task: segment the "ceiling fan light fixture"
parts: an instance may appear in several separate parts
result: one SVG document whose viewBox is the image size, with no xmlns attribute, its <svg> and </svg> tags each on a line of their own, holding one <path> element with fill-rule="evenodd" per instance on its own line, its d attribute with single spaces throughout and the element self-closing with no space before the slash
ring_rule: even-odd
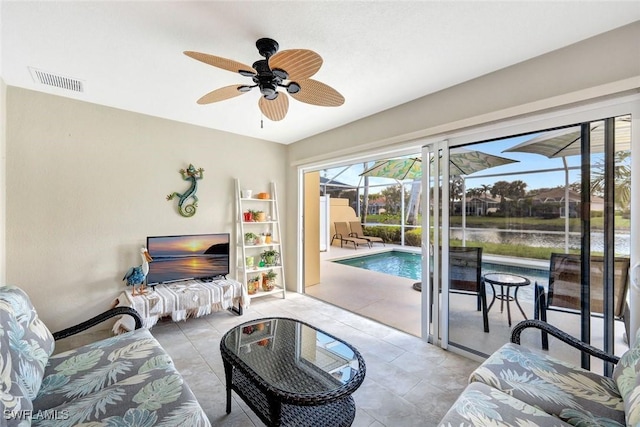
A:
<svg viewBox="0 0 640 427">
<path fill-rule="evenodd" d="M 265 82 L 260 85 L 260 90 L 263 95 L 268 98 L 273 96 L 276 92 L 277 88 L 275 84 L 269 82 Z"/>
<path fill-rule="evenodd" d="M 295 82 L 291 82 L 286 88 L 287 88 L 287 92 L 291 94 L 295 94 L 299 92 L 301 89 L 300 85 L 299 84 Z"/>
<path fill-rule="evenodd" d="M 282 80 L 287 80 L 289 77 L 288 73 L 284 70 L 278 68 L 274 68 L 273 70 L 272 68 L 272 73 L 278 78 Z"/>
<path fill-rule="evenodd" d="M 244 85 L 240 85 L 242 86 L 238 86 L 237 89 L 240 92 L 249 92 L 254 86 Z"/>
<path fill-rule="evenodd" d="M 279 94 L 280 93 L 276 91 L 272 94 L 268 95 L 264 95 L 264 98 L 270 101 L 272 101 L 278 98 Z"/>
</svg>

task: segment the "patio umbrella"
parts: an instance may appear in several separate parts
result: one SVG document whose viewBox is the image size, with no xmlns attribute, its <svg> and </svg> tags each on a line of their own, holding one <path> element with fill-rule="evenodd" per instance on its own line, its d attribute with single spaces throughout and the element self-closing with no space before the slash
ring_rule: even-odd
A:
<svg viewBox="0 0 640 427">
<path fill-rule="evenodd" d="M 490 168 L 516 162 L 516 160 L 490 154 L 480 151 L 461 148 L 454 148 L 450 150 L 449 158 L 450 164 L 450 176 L 462 176 L 467 175 Z M 407 179 L 415 180 L 422 177 L 421 158 L 415 157 L 409 158 L 399 158 L 376 161 L 373 166 L 362 172 L 359 176 L 380 177 L 392 178 L 401 181 Z M 463 233 L 463 243 L 466 239 L 465 235 L 466 219 L 466 198 L 462 196 L 462 203 L 463 219 L 462 223 Z M 401 198 L 401 210 L 404 219 L 404 198 Z M 464 178 L 463 183 L 462 193 L 465 194 L 464 183 Z M 401 236 L 404 240 L 404 231 Z"/>
<path fill-rule="evenodd" d="M 375 161 L 374 165 L 362 172 L 359 176 L 380 177 L 395 179 L 399 181 L 409 179 L 413 180 L 422 177 L 421 158 L 413 157 L 411 158 L 400 158 Z"/>
<path fill-rule="evenodd" d="M 580 154 L 581 150 L 581 130 L 579 126 L 547 132 L 503 151 L 504 152 L 525 152 L 543 155 L 549 158 L 555 158 L 566 157 Z M 615 135 L 616 147 L 618 151 L 630 150 L 631 120 L 630 116 L 615 117 Z M 604 152 L 604 122 L 600 121 L 592 125 L 590 138 L 591 152 L 596 153 Z"/>
<path fill-rule="evenodd" d="M 451 150 L 449 157 L 450 163 L 450 175 L 455 176 L 468 175 L 486 169 L 515 162 L 516 160 L 490 154 L 475 150 L 469 150 L 462 148 L 455 148 Z M 360 176 L 383 177 L 395 179 L 400 181 L 406 179 L 419 179 L 422 175 L 421 158 L 415 157 L 409 158 L 399 158 L 376 161 L 373 166 L 361 173 Z"/>
<path fill-rule="evenodd" d="M 577 155 L 581 154 L 581 128 L 578 126 L 547 132 L 503 151 L 504 152 L 524 152 L 543 155 L 549 158 L 562 158 L 565 171 L 565 251 L 568 251 L 569 243 L 568 235 L 569 229 L 569 175 L 566 157 Z M 631 116 L 615 117 L 615 137 L 616 149 L 620 151 L 629 150 L 631 141 Z M 604 152 L 604 121 L 599 121 L 592 124 L 590 136 L 590 148 L 592 153 Z"/>
</svg>

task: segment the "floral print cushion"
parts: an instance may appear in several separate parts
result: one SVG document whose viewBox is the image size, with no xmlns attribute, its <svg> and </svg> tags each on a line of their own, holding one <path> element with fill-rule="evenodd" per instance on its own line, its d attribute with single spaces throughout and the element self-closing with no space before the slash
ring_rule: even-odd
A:
<svg viewBox="0 0 640 427">
<path fill-rule="evenodd" d="M 505 392 L 517 399 L 536 407 L 549 414 L 554 415 L 574 426 L 598 426 L 617 427 L 625 425 L 624 403 L 614 380 L 580 368 L 558 359 L 553 358 L 543 353 L 519 345 L 508 343 L 494 353 L 478 368 L 470 376 L 470 382 L 480 382 Z"/>
<path fill-rule="evenodd" d="M 525 427 L 569 427 L 569 425 L 556 417 L 548 414 L 503 392 L 479 382 L 475 382 L 468 385 L 466 389 L 458 398 L 439 424 L 440 427 Z"/>
<path fill-rule="evenodd" d="M 175 368 L 172 361 L 148 330 L 140 329 L 52 356 L 49 360 L 38 396 L 33 403 L 34 411 L 56 415 L 50 419 L 33 419 L 33 426 L 49 426 L 62 427 L 85 423 L 93 427 L 134 425 L 139 426 L 210 426 L 209 422 L 191 391 Z"/>
<path fill-rule="evenodd" d="M 638 330 L 634 347 L 623 354 L 619 362 L 614 369 L 612 376 L 616 383 L 625 403 L 625 412 L 627 419 L 627 425 L 632 426 L 640 426 L 640 330 Z"/>
<path fill-rule="evenodd" d="M 39 318 L 28 296 L 20 289 L 14 286 L 0 286 L 0 407 L 3 417 L 0 421 L 6 421 L 10 425 L 17 425 L 22 421 L 17 417 L 5 420 L 6 415 L 12 411 L 17 414 L 21 411 L 28 411 L 32 409 L 32 401 L 36 396 L 40 388 L 46 363 L 54 348 L 54 340 L 51 333 Z"/>
</svg>

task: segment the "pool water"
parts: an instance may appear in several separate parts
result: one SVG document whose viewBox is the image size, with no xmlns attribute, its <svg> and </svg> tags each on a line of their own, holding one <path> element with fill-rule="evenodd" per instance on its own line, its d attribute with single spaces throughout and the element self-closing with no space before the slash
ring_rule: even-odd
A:
<svg viewBox="0 0 640 427">
<path fill-rule="evenodd" d="M 392 251 L 369 255 L 361 256 L 345 259 L 335 260 L 334 262 L 355 267 L 366 269 L 378 272 L 417 280 L 421 280 L 421 255 L 414 253 L 392 250 Z M 536 282 L 546 286 L 548 279 L 548 271 L 525 267 L 483 262 L 481 271 L 483 275 L 490 272 L 494 272 L 510 273 L 526 277 L 530 280 L 532 285 Z M 524 287 L 521 294 L 524 299 L 533 299 L 533 286 Z M 490 293 L 491 288 L 487 287 Z"/>
</svg>

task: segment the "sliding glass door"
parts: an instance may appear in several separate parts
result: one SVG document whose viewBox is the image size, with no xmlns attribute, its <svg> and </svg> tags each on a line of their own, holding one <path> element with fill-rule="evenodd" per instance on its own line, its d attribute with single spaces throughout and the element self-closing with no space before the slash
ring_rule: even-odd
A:
<svg viewBox="0 0 640 427">
<path fill-rule="evenodd" d="M 561 125 L 504 137 L 473 140 L 467 137 L 428 144 L 423 149 L 423 166 L 424 206 L 429 206 L 428 215 L 423 215 L 423 283 L 430 283 L 430 292 L 423 293 L 423 333 L 435 342 L 483 357 L 490 354 L 509 340 L 511 327 L 524 318 L 543 318 L 575 336 L 611 352 L 620 353 L 627 348 L 625 341 L 630 318 L 627 306 L 632 239 L 632 199 L 632 171 L 631 114 L 622 114 Z M 546 347 L 551 354 L 589 367 L 589 360 L 570 355 L 562 345 L 538 333 L 522 336 L 528 346 L 540 348 Z"/>
</svg>

